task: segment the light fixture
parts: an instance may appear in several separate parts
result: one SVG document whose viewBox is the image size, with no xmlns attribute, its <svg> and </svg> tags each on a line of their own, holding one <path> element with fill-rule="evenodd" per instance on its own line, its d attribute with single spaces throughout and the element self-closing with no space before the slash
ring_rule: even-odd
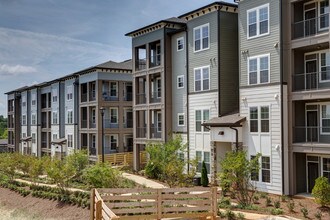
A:
<svg viewBox="0 0 330 220">
<path fill-rule="evenodd" d="M 246 97 L 242 97 L 242 101 L 244 102 L 248 99 Z"/>
<path fill-rule="evenodd" d="M 275 99 L 278 99 L 279 97 L 278 93 L 277 95 L 276 93 L 274 96 Z"/>
</svg>

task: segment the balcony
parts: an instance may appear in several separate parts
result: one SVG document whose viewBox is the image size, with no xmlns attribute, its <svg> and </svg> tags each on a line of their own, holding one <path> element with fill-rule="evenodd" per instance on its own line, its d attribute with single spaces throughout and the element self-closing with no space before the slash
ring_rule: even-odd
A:
<svg viewBox="0 0 330 220">
<path fill-rule="evenodd" d="M 292 39 L 296 39 L 309 37 L 328 32 L 329 24 L 329 14 L 325 14 L 318 17 L 307 19 L 302 21 L 296 22 L 292 25 Z"/>
<path fill-rule="evenodd" d="M 104 119 L 104 128 L 119 128 L 119 124 L 117 123 L 115 123 L 111 122 L 111 119 Z"/>
<path fill-rule="evenodd" d="M 131 119 L 126 119 L 125 123 L 123 124 L 124 126 L 124 128 L 133 128 L 133 120 Z"/>
<path fill-rule="evenodd" d="M 41 143 L 41 148 L 48 148 L 47 143 L 47 141 L 46 140 L 42 140 Z"/>
<path fill-rule="evenodd" d="M 150 59 L 150 68 L 157 67 L 155 66 L 160 66 L 161 64 L 161 55 L 159 54 L 157 55 L 151 56 Z"/>
<path fill-rule="evenodd" d="M 88 100 L 88 95 L 86 92 L 85 94 L 81 94 L 81 102 L 87 102 Z"/>
<path fill-rule="evenodd" d="M 149 138 L 154 138 L 158 139 L 162 138 L 161 127 L 151 127 L 150 130 L 150 135 L 151 137 Z"/>
<path fill-rule="evenodd" d="M 87 120 L 81 120 L 81 128 L 87 128 L 87 126 L 88 128 L 87 123 L 88 125 Z"/>
<path fill-rule="evenodd" d="M 297 143 L 314 144 L 321 144 L 319 143 L 326 144 L 330 144 L 330 127 L 309 126 L 308 126 L 298 126 L 294 127 L 293 139 L 293 143 Z"/>
<path fill-rule="evenodd" d="M 150 103 L 160 103 L 161 101 L 161 91 L 156 91 L 158 92 L 152 92 L 150 99 Z"/>
<path fill-rule="evenodd" d="M 297 91 L 306 91 L 315 90 L 326 89 L 330 89 L 330 71 L 323 71 L 321 72 L 305 73 L 293 75 L 293 81 L 292 88 L 294 92 Z"/>
<path fill-rule="evenodd" d="M 146 138 L 147 136 L 147 128 L 145 127 L 137 127 L 136 132 L 136 137 L 139 138 Z"/>
<path fill-rule="evenodd" d="M 95 101 L 96 99 L 96 91 L 94 90 L 92 90 L 89 95 L 89 101 Z"/>
<path fill-rule="evenodd" d="M 96 122 L 92 120 L 89 122 L 89 128 L 96 128 Z"/>
<path fill-rule="evenodd" d="M 137 60 L 136 60 L 135 64 L 135 68 L 137 71 L 146 69 L 146 59 L 139 59 Z"/>
<path fill-rule="evenodd" d="M 94 156 L 96 156 L 96 148 L 92 147 L 90 147 L 89 150 L 89 155 Z"/>
<path fill-rule="evenodd" d="M 140 94 L 136 94 L 136 104 L 146 104 L 146 94 L 144 93 L 138 93 Z"/>
<path fill-rule="evenodd" d="M 132 101 L 133 96 L 132 98 L 133 95 L 132 92 L 128 92 L 124 94 L 124 101 Z"/>
<path fill-rule="evenodd" d="M 102 95 L 103 101 L 117 101 L 119 100 L 118 93 L 116 92 L 102 92 Z"/>
</svg>

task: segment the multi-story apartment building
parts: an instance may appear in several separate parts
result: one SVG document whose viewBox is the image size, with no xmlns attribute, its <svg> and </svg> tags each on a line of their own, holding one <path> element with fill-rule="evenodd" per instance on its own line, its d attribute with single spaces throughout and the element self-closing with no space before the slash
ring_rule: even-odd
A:
<svg viewBox="0 0 330 220">
<path fill-rule="evenodd" d="M 184 140 L 188 142 L 188 153 L 184 156 L 188 159 L 198 157 L 201 166 L 202 160 L 206 161 L 209 171 L 210 167 L 210 134 L 207 128 L 202 128 L 202 123 L 210 118 L 229 113 L 238 109 L 238 93 L 237 24 L 237 5 L 223 2 L 216 2 L 179 16 L 160 21 L 127 34 L 132 37 L 133 69 L 133 89 L 135 93 L 133 105 L 135 126 L 134 139 L 135 163 L 139 165 L 139 152 L 145 148 L 147 143 L 157 141 L 164 142 L 174 133 L 181 133 Z"/>
<path fill-rule="evenodd" d="M 65 156 L 75 149 L 84 149 L 88 150 L 91 160 L 98 160 L 97 155 L 101 155 L 102 143 L 102 120 L 100 111 L 101 107 L 105 109 L 104 114 L 104 140 L 105 154 L 132 151 L 133 146 L 132 121 L 132 89 L 131 60 L 118 63 L 110 61 L 51 81 L 15 90 L 8 93 L 8 109 L 9 141 L 12 151 L 19 151 L 25 154 L 29 154 L 37 156 L 47 155 L 59 157 Z"/>
</svg>

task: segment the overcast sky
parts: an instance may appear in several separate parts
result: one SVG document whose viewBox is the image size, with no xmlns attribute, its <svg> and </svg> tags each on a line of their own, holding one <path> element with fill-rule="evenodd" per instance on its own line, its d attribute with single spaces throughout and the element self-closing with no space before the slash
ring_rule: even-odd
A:
<svg viewBox="0 0 330 220">
<path fill-rule="evenodd" d="M 7 115 L 7 98 L 4 93 L 25 85 L 30 85 L 50 80 L 109 60 L 118 61 L 126 60 L 131 58 L 131 39 L 123 35 L 131 31 L 163 19 L 180 15 L 213 2 L 208 0 L 93 0 L 0 0 L 0 115 Z M 234 0 L 225 0 L 232 3 Z"/>
</svg>

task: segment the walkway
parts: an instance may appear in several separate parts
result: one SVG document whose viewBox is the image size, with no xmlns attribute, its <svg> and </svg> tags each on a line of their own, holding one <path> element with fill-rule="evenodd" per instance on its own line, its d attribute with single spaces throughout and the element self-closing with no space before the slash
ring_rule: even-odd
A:
<svg viewBox="0 0 330 220">
<path fill-rule="evenodd" d="M 153 188 L 157 189 L 158 188 L 168 188 L 168 187 L 155 181 L 148 179 L 144 177 L 128 173 L 122 173 L 123 177 L 133 181 L 148 188 Z"/>
</svg>

